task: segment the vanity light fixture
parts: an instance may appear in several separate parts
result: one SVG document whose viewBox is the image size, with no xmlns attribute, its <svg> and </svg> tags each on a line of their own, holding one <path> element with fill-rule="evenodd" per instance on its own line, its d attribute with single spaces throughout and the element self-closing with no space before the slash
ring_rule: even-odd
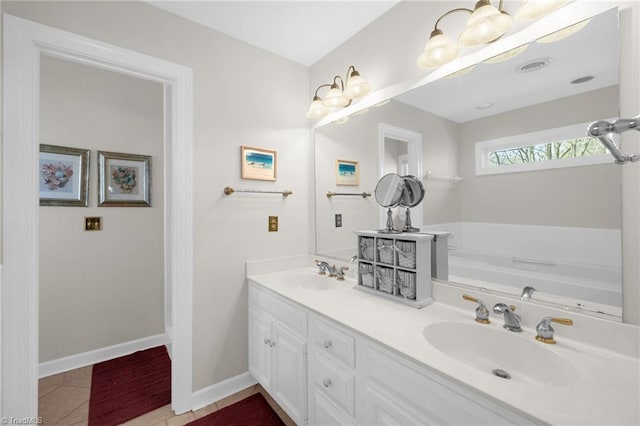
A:
<svg viewBox="0 0 640 426">
<path fill-rule="evenodd" d="M 460 44 L 469 47 L 490 43 L 499 39 L 511 29 L 513 18 L 503 8 L 503 0 L 499 1 L 498 7 L 493 6 L 490 0 L 478 0 L 475 5 L 473 10 L 466 8 L 455 8 L 445 13 L 438 18 L 427 42 L 424 50 L 417 60 L 418 66 L 422 68 L 435 68 L 450 62 L 460 54 Z M 564 5 L 567 0 L 524 0 L 515 15 L 518 20 L 536 19 Z M 471 14 L 464 29 L 458 38 L 457 44 L 445 35 L 438 25 L 443 18 L 455 12 L 465 12 Z M 494 63 L 508 59 L 520 53 L 526 49 L 525 45 L 511 51 L 504 57 L 499 56 L 492 58 Z"/>
<path fill-rule="evenodd" d="M 482 62 L 489 64 L 494 64 L 503 62 L 517 56 L 523 52 L 528 48 L 529 44 L 525 44 L 520 46 L 485 60 Z"/>
<path fill-rule="evenodd" d="M 313 99 L 306 116 L 311 119 L 318 119 L 323 117 L 334 110 L 349 106 L 353 100 L 365 96 L 371 89 L 370 85 L 360 75 L 360 74 L 352 64 L 348 69 L 345 79 L 340 76 L 335 76 L 331 84 L 322 84 L 315 91 Z M 329 86 L 329 90 L 323 99 L 318 95 L 319 89 Z"/>
</svg>

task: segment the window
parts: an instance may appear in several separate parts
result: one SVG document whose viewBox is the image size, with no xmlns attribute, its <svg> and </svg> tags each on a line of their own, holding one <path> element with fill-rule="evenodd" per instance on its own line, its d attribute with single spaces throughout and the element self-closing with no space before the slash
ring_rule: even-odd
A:
<svg viewBox="0 0 640 426">
<path fill-rule="evenodd" d="M 479 142 L 476 143 L 476 175 L 482 175 L 514 172 L 607 163 L 613 161 L 606 149 L 598 139 L 586 136 L 586 132 L 589 122 L 576 125 Z"/>
</svg>

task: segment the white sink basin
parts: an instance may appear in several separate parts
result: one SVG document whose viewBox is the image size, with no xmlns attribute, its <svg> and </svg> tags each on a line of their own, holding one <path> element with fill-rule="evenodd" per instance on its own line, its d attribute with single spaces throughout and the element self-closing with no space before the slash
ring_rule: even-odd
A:
<svg viewBox="0 0 640 426">
<path fill-rule="evenodd" d="M 536 341 L 530 333 L 516 333 L 475 323 L 452 323 L 436 323 L 425 327 L 423 334 L 426 341 L 439 351 L 458 361 L 494 376 L 496 380 L 507 380 L 523 383 L 544 386 L 565 386 L 576 382 L 579 373 L 569 360 L 563 358 L 544 344 Z M 503 371 L 509 374 L 511 378 L 505 379 Z"/>
<path fill-rule="evenodd" d="M 301 289 L 311 291 L 325 291 L 338 288 L 341 284 L 335 278 L 331 278 L 326 275 L 324 276 L 316 274 L 301 274 L 299 275 L 292 275 L 291 280 L 294 284 L 296 286 Z"/>
</svg>

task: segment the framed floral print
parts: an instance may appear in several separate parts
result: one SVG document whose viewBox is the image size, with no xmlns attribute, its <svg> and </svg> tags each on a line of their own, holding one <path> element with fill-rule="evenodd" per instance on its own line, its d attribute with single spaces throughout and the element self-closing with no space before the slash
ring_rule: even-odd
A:
<svg viewBox="0 0 640 426">
<path fill-rule="evenodd" d="M 241 146 L 241 175 L 242 179 L 252 179 L 274 181 L 276 180 L 277 172 L 277 152 L 274 150 Z"/>
<path fill-rule="evenodd" d="M 98 151 L 98 207 L 151 207 L 151 156 Z"/>
<path fill-rule="evenodd" d="M 39 197 L 41 206 L 75 206 L 88 207 L 89 150 L 44 144 L 40 144 L 39 165 Z"/>
</svg>

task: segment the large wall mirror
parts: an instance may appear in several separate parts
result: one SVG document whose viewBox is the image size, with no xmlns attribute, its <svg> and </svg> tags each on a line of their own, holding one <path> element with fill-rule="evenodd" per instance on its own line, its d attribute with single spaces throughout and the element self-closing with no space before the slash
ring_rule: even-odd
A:
<svg viewBox="0 0 640 426">
<path fill-rule="evenodd" d="M 379 229 L 382 211 L 373 197 L 349 196 L 326 197 L 328 191 L 359 194 L 372 192 L 384 172 L 408 173 L 422 179 L 426 192 L 420 214 L 412 213 L 412 220 L 423 232 L 449 231 L 449 281 L 518 295 L 526 285 L 537 288 L 531 300 L 551 302 L 614 319 L 621 317 L 621 169 L 606 152 L 597 152 L 602 146 L 582 139 L 591 120 L 618 117 L 619 24 L 617 8 L 594 16 L 580 31 L 559 41 L 530 43 L 522 53 L 505 61 L 486 61 L 447 78 L 442 78 L 394 97 L 387 103 L 352 115 L 346 123 L 320 126 L 314 130 L 316 181 L 316 253 L 344 260 L 356 254 L 355 230 Z M 359 183 L 352 186 L 336 186 L 336 159 L 358 162 Z M 421 137 L 419 158 L 411 152 L 409 139 L 383 136 L 383 128 L 399 129 Z M 530 169 L 522 165 L 538 155 L 563 158 L 546 162 L 554 166 Z M 587 153 L 593 157 L 573 159 Z M 394 220 L 403 220 L 398 211 Z"/>
</svg>

